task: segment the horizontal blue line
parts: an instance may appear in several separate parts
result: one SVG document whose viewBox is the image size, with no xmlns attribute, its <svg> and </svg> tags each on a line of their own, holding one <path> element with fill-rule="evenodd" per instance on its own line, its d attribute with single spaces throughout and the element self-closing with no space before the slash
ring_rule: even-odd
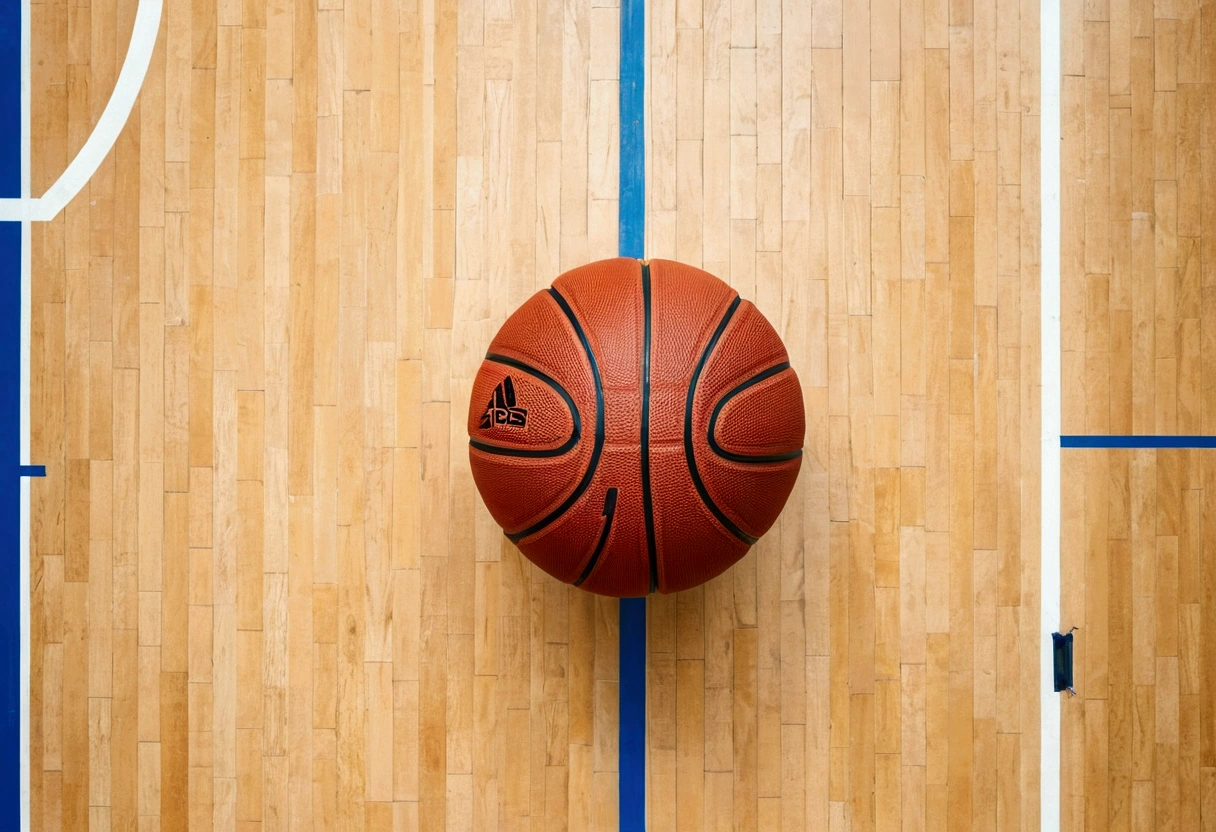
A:
<svg viewBox="0 0 1216 832">
<path fill-rule="evenodd" d="M 1060 440 L 1062 448 L 1137 448 L 1141 449 L 1164 448 L 1216 448 L 1216 436 L 1150 435 L 1061 435 Z"/>
<path fill-rule="evenodd" d="M 18 475 L 21 477 L 46 477 L 46 468 L 42 465 L 18 465 Z"/>
</svg>

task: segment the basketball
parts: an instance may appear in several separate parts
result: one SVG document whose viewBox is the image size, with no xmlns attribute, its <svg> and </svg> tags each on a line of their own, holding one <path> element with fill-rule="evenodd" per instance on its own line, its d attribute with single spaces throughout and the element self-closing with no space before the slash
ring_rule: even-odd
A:
<svg viewBox="0 0 1216 832">
<path fill-rule="evenodd" d="M 739 560 L 776 520 L 799 475 L 805 424 L 801 389 L 781 339 L 759 310 L 719 279 L 699 269 L 672 261 L 620 258 L 588 264 L 559 276 L 550 289 L 538 292 L 510 316 L 494 338 L 473 384 L 468 420 L 471 472 L 489 512 L 529 559 L 555 578 L 598 594 L 623 597 L 688 589 L 711 579 Z"/>
</svg>

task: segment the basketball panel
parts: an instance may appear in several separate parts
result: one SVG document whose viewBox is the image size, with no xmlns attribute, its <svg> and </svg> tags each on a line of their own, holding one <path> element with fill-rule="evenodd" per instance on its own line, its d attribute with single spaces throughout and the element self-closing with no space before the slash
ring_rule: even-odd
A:
<svg viewBox="0 0 1216 832">
<path fill-rule="evenodd" d="M 513 313 L 494 337 L 475 383 L 468 416 L 470 467 L 478 489 L 490 513 L 509 536 L 523 531 L 555 512 L 574 493 L 592 460 L 597 409 L 594 379 L 586 355 L 573 328 L 548 292 L 538 292 Z M 510 407 L 504 380 L 509 374 L 517 403 Z M 491 423 L 482 427 L 488 412 Z M 505 407 L 486 407 L 501 402 Z M 535 433 L 527 426 L 534 421 Z"/>
<path fill-rule="evenodd" d="M 531 560 L 552 576 L 567 583 L 574 583 L 586 573 L 579 587 L 595 593 L 617 597 L 645 596 L 650 590 L 650 574 L 640 486 L 641 480 L 640 465 L 636 449 L 609 449 L 604 451 L 590 486 L 566 512 L 543 529 L 519 542 L 520 549 Z M 596 547 L 607 526 L 608 533 L 596 558 Z M 610 500 L 609 491 L 615 492 Z"/>
<path fill-rule="evenodd" d="M 642 301 L 640 261 L 630 258 L 615 258 L 591 263 L 560 275 L 552 284 L 576 313 L 598 363 L 603 387 L 639 389 L 644 327 L 644 310 Z"/>
<path fill-rule="evenodd" d="M 473 383 L 468 416 L 468 433 L 473 441 L 508 452 L 538 455 L 555 456 L 570 451 L 581 438 L 581 420 L 570 395 L 559 382 L 533 368 L 498 357 L 484 361 Z"/>
<path fill-rule="evenodd" d="M 569 395 L 584 424 L 594 425 L 596 409 L 596 393 L 594 379 L 587 357 L 576 332 L 549 292 L 543 291 L 535 294 L 510 316 L 496 334 L 487 351 L 487 356 L 504 358 L 526 366 L 534 373 L 540 373 L 555 381 Z"/>
<path fill-rule="evenodd" d="M 531 458 L 488 452 L 473 445 L 469 447 L 470 468 L 475 484 L 489 512 L 506 534 L 512 535 L 527 529 L 557 509 L 573 493 L 591 459 L 590 443 L 581 443 L 575 451 L 557 458 Z"/>
<path fill-rule="evenodd" d="M 658 579 L 658 591 L 665 593 L 681 591 L 701 584 L 719 575 L 736 562 L 747 552 L 749 545 L 727 530 L 714 516 L 699 496 L 691 478 L 682 446 L 669 446 L 652 449 L 651 464 Z"/>
<path fill-rule="evenodd" d="M 713 275 L 681 263 L 663 260 L 650 260 L 652 290 L 652 318 L 650 432 L 651 446 L 681 445 L 688 387 L 695 368 L 720 320 L 736 296 L 733 289 Z"/>
<path fill-rule="evenodd" d="M 744 463 L 728 461 L 708 454 L 698 457 L 698 469 L 709 498 L 740 530 L 755 538 L 759 538 L 767 532 L 780 514 L 796 482 L 801 463 L 801 457 L 774 463 Z"/>
<path fill-rule="evenodd" d="M 758 309 L 748 301 L 741 301 L 706 358 L 692 397 L 690 441 L 695 466 L 709 501 L 739 530 L 755 538 L 764 534 L 778 517 L 795 482 L 800 465 L 799 454 L 806 425 L 801 394 L 780 337 Z M 760 447 L 785 447 L 768 457 L 740 458 L 711 441 L 715 410 L 721 403 L 737 405 L 729 418 L 746 424 L 752 432 L 748 444 Z M 785 377 L 792 381 L 771 390 L 784 395 L 770 402 L 764 391 L 739 401 L 739 391 L 747 392 L 749 382 Z M 775 405 L 772 410 L 763 407 L 764 403 Z"/>
<path fill-rule="evenodd" d="M 713 275 L 682 263 L 657 259 L 649 261 L 652 287 L 652 383 L 678 382 L 688 378 L 701 355 L 701 347 L 708 339 L 723 313 L 737 293 L 728 285 Z"/>
<path fill-rule="evenodd" d="M 801 388 L 794 370 L 787 365 L 778 364 L 735 387 L 713 406 L 706 436 L 713 452 L 720 456 L 753 459 L 784 455 L 798 451 L 802 446 L 805 433 L 805 421 Z"/>
<path fill-rule="evenodd" d="M 778 334 L 764 316 L 750 301 L 741 300 L 714 348 L 705 358 L 701 374 L 697 381 L 696 404 L 699 409 L 707 400 L 711 407 L 733 388 L 763 370 L 789 360 L 785 347 Z"/>
</svg>

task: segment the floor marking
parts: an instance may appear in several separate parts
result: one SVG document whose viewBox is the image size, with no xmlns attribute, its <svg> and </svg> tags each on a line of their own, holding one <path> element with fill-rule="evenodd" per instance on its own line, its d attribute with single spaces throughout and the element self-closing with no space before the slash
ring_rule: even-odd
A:
<svg viewBox="0 0 1216 832">
<path fill-rule="evenodd" d="M 1063 448 L 1150 449 L 1205 448 L 1216 448 L 1216 436 L 1158 435 L 1061 435 L 1059 445 Z"/>
<path fill-rule="evenodd" d="M 646 750 L 645 739 L 646 695 L 646 598 L 622 598 L 620 602 L 620 681 L 619 792 L 618 796 L 619 828 L 622 832 L 641 832 L 646 829 L 645 796 Z"/>
<path fill-rule="evenodd" d="M 619 161 L 619 256 L 640 259 L 644 256 L 645 196 L 644 88 L 645 82 L 644 55 L 644 0 L 623 0 L 621 7 L 621 27 L 619 107 L 620 138 Z"/>
<path fill-rule="evenodd" d="M 1061 496 L 1060 444 L 1061 412 L 1060 267 L 1061 106 L 1060 95 L 1061 51 L 1060 0 L 1040 0 L 1041 56 L 1041 173 L 1041 472 L 1041 646 L 1040 829 L 1058 831 L 1060 823 L 1060 702 L 1051 682 L 1054 674 L 1051 634 L 1061 626 L 1060 502 Z"/>
<path fill-rule="evenodd" d="M 162 16 L 163 0 L 140 0 L 127 53 L 113 92 L 92 132 L 79 152 L 56 181 L 42 197 L 0 198 L 0 220 L 48 221 L 54 218 L 84 187 L 106 157 L 126 123 L 144 81 L 155 46 Z M 28 72 L 28 51 L 22 51 L 23 65 Z M 28 76 L 23 76 L 23 83 L 28 84 Z"/>
<path fill-rule="evenodd" d="M 29 617 L 27 548 L 27 491 L 19 469 L 26 446 L 23 409 L 22 368 L 27 353 L 22 296 L 29 264 L 28 226 L 20 222 L 0 222 L 0 311 L 5 317 L 0 329 L 0 530 L 5 538 L 0 545 L 0 683 L 0 829 L 28 829 L 28 645 L 26 641 Z M 17 204 L 28 190 L 28 65 L 29 3 L 24 1 L 0 3 L 0 193 Z"/>
<path fill-rule="evenodd" d="M 28 218 L 21 222 L 22 247 L 20 301 L 19 429 L 19 559 L 19 629 L 20 637 L 19 660 L 20 707 L 19 728 L 19 756 L 20 829 L 25 832 L 31 829 L 30 790 L 30 735 L 31 629 L 30 485 L 28 476 L 45 476 L 45 466 L 30 466 L 30 380 L 32 289 L 32 229 Z M 31 1 L 22 0 L 21 63 L 21 114 L 20 118 L 21 164 L 21 198 L 28 199 L 31 194 L 31 149 L 32 145 L 31 104 L 32 89 L 31 70 Z"/>
<path fill-rule="evenodd" d="M 618 245 L 620 256 L 641 259 L 644 255 L 645 201 L 645 0 L 622 0 L 620 14 L 619 113 L 620 134 L 619 165 Z M 619 607 L 619 676 L 618 824 L 621 832 L 642 832 L 646 827 L 645 793 L 646 773 L 646 598 L 622 598 Z"/>
<path fill-rule="evenodd" d="M 20 352 L 19 379 L 19 467 L 19 568 L 20 696 L 21 702 L 19 736 L 20 753 L 19 780 L 22 832 L 29 832 L 31 821 L 29 805 L 30 797 L 30 641 L 31 637 L 30 556 L 30 476 L 45 477 L 45 466 L 28 464 L 30 453 L 30 386 L 32 259 L 31 223 L 27 220 L 21 222 Z M 23 162 L 28 162 L 29 143 L 25 143 Z"/>
</svg>

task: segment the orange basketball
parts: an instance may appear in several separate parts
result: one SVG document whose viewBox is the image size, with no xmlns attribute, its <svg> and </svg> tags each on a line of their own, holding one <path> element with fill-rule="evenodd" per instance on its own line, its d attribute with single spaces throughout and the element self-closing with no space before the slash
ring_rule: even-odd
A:
<svg viewBox="0 0 1216 832">
<path fill-rule="evenodd" d="M 687 589 L 713 578 L 738 560 L 776 520 L 795 482 L 801 462 L 804 416 L 801 389 L 779 336 L 763 315 L 722 281 L 701 270 L 677 262 L 620 258 L 592 263 L 566 273 L 522 305 L 499 330 L 474 381 L 468 419 L 471 472 L 491 515 L 530 560 L 558 579 L 606 596 L 634 596 Z"/>
</svg>

